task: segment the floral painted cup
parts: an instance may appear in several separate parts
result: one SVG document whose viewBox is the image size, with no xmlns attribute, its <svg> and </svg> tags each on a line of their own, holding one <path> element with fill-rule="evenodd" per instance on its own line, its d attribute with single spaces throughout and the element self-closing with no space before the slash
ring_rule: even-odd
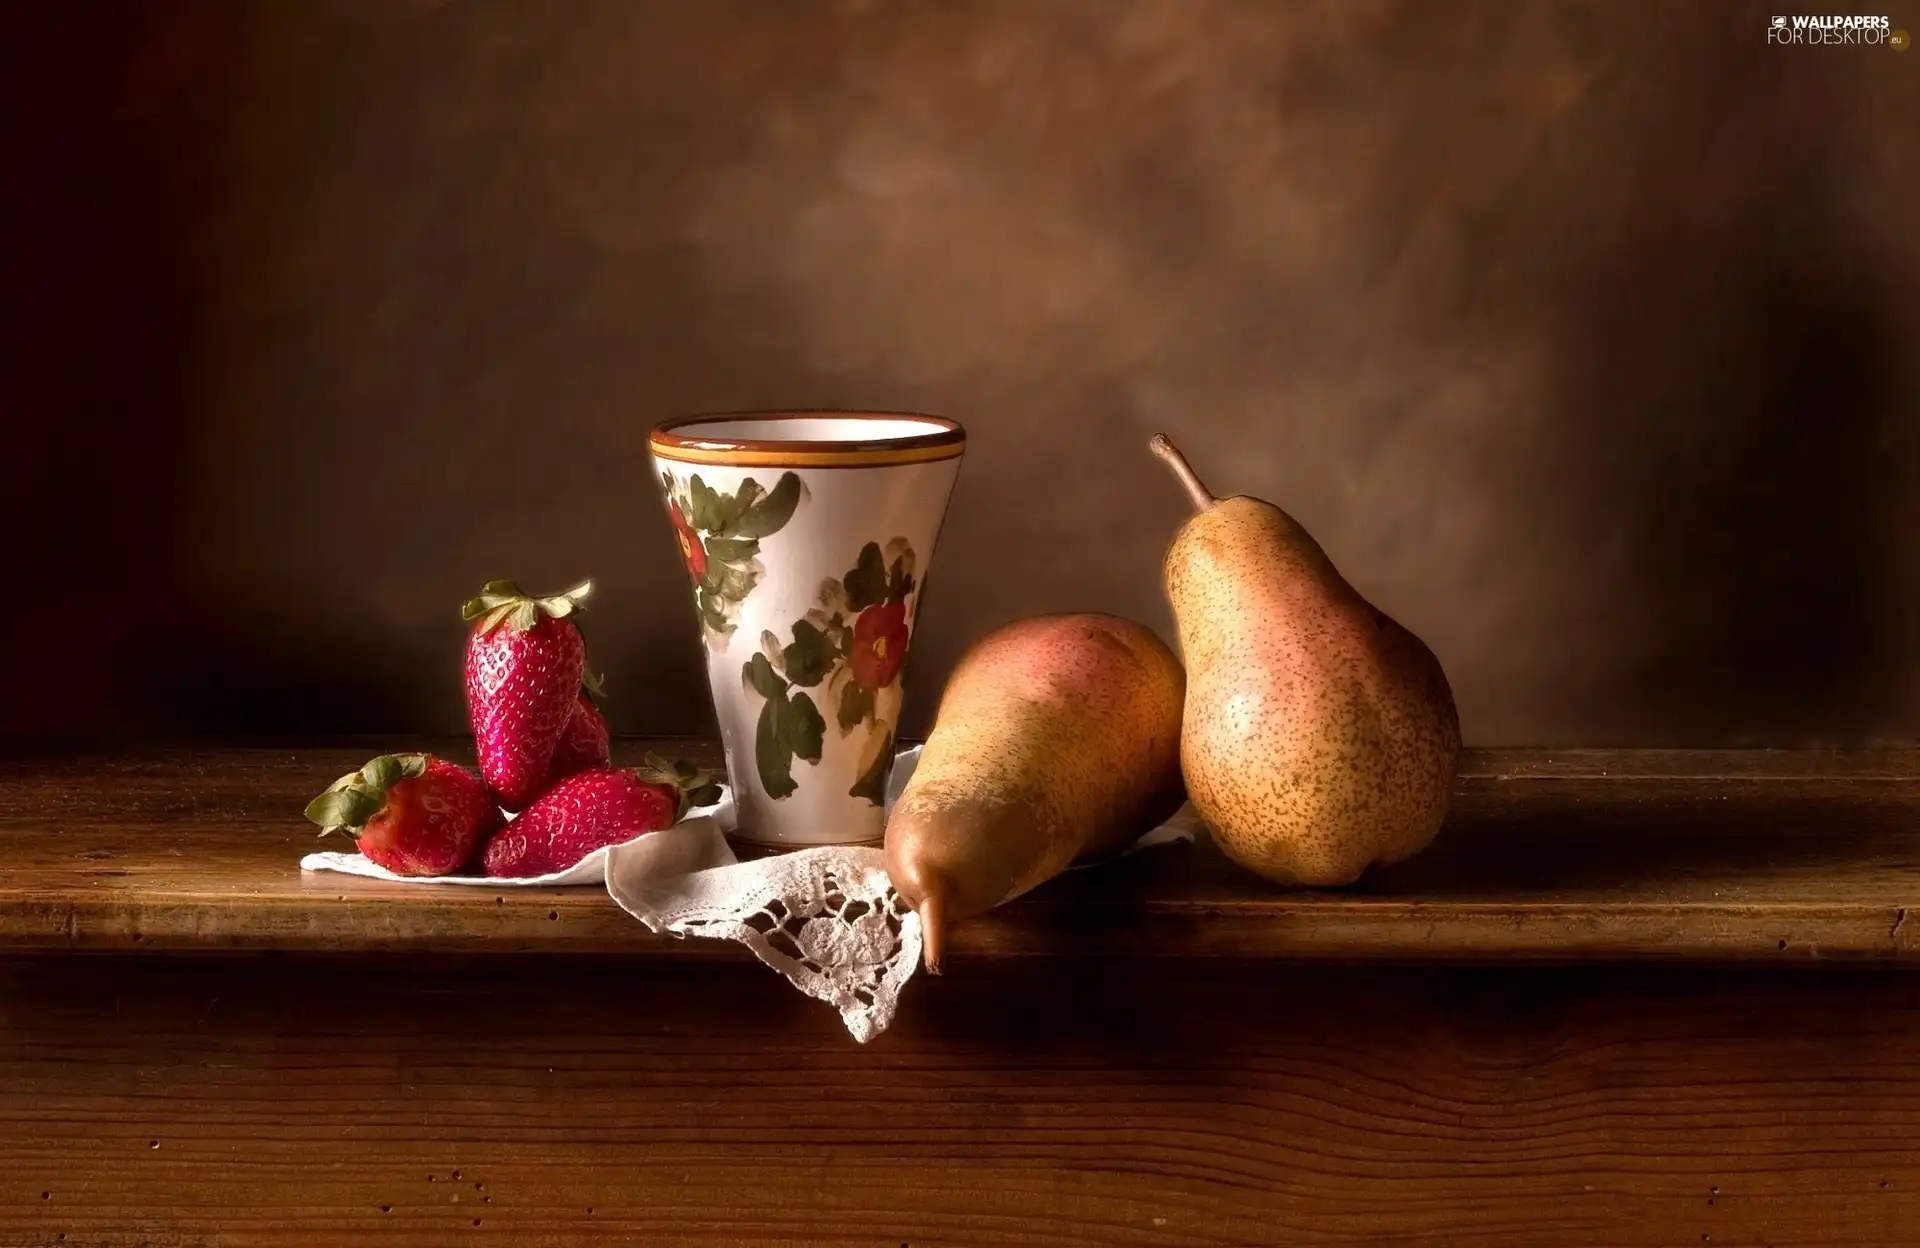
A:
<svg viewBox="0 0 1920 1248">
<path fill-rule="evenodd" d="M 664 422 L 649 439 L 653 464 L 689 575 L 738 814 L 738 838 L 780 846 L 877 842 L 884 833 L 883 804 L 902 704 L 901 677 L 927 571 L 965 447 L 965 431 L 953 421 L 921 415 L 863 412 L 801 411 L 700 416 Z"/>
</svg>

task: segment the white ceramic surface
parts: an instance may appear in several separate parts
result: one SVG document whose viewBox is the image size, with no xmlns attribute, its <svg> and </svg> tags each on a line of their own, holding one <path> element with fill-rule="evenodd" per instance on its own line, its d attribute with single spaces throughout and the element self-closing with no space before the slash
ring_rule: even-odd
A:
<svg viewBox="0 0 1920 1248">
<path fill-rule="evenodd" d="M 695 613 L 706 648 L 710 684 L 738 809 L 737 835 L 746 840 L 788 846 L 877 842 L 884 831 L 883 805 L 902 703 L 901 676 L 925 578 L 960 464 L 963 441 L 922 462 L 873 462 L 904 457 L 886 448 L 958 428 L 912 416 L 852 415 L 778 418 L 730 417 L 677 428 L 683 443 L 695 432 L 712 440 L 689 446 L 665 446 L 656 433 L 652 461 L 693 585 Z M 745 465 L 711 462 L 729 454 L 729 440 L 739 440 Z"/>
</svg>

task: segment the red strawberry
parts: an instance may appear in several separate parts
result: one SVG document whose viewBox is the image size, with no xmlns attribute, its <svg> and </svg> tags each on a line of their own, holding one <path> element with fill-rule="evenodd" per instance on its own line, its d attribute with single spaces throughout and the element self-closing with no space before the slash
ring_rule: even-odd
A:
<svg viewBox="0 0 1920 1248">
<path fill-rule="evenodd" d="M 585 581 L 557 596 L 536 598 L 523 594 L 512 581 L 494 581 L 463 606 L 463 618 L 477 621 L 468 639 L 465 666 L 465 691 L 482 775 L 502 806 L 510 810 L 524 809 L 545 789 L 556 745 L 576 705 L 585 670 L 585 646 L 571 617 L 581 609 L 592 584 Z"/>
<path fill-rule="evenodd" d="M 493 835 L 483 853 L 485 875 L 493 877 L 529 877 L 566 870 L 599 848 L 620 843 L 675 824 L 691 806 L 717 801 L 720 791 L 707 774 L 687 763 L 669 764 L 649 754 L 646 766 L 633 771 L 604 768 L 581 772 L 562 781 Z"/>
<path fill-rule="evenodd" d="M 322 827 L 322 835 L 341 832 L 354 839 L 360 852 L 376 864 L 401 875 L 428 876 L 452 874 L 471 859 L 476 845 L 500 823 L 500 812 L 484 784 L 468 770 L 431 755 L 405 754 L 378 756 L 361 769 L 340 778 L 306 808 L 305 816 Z"/>
<path fill-rule="evenodd" d="M 587 693 L 578 694 L 573 711 L 567 721 L 553 755 L 549 770 L 548 787 L 569 776 L 586 770 L 608 768 L 611 762 L 609 730 L 602 714 Z"/>
</svg>

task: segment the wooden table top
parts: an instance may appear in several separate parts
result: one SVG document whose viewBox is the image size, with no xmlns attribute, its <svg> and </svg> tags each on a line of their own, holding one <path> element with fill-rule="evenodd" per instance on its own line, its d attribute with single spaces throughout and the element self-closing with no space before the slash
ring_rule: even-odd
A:
<svg viewBox="0 0 1920 1248">
<path fill-rule="evenodd" d="M 1920 898 L 1920 751 L 1736 752 L 1491 750 L 1467 753 L 1447 829 L 1427 853 L 1343 891 L 1280 889 L 1232 866 L 1207 845 L 1167 847 L 1066 877 L 955 932 L 954 958 L 1104 955 L 1469 961 L 1598 958 L 1812 961 L 1915 958 Z M 691 958 L 748 957 L 730 942 L 657 938 L 619 910 L 601 889 L 422 888 L 297 869 L 300 856 L 320 846 L 300 812 L 307 798 L 376 751 L 372 748 L 179 749 L 113 756 L 52 756 L 0 760 L 0 949 L 555 952 Z M 621 742 L 623 759 L 650 747 L 715 763 L 714 747 L 688 742 Z"/>
</svg>

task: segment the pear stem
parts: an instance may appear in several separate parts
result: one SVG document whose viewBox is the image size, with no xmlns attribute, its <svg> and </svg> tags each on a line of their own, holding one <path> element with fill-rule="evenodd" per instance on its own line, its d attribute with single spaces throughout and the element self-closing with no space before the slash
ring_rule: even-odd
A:
<svg viewBox="0 0 1920 1248">
<path fill-rule="evenodd" d="M 1164 433 L 1155 433 L 1149 443 L 1150 451 L 1167 465 L 1186 490 L 1197 512 L 1205 512 L 1219 500 L 1207 488 L 1185 457 Z"/>
<path fill-rule="evenodd" d="M 942 965 L 944 934 L 942 922 L 943 916 L 943 904 L 938 894 L 930 891 L 923 898 L 916 909 L 921 920 L 924 964 L 929 974 L 938 975 L 942 973 Z"/>
</svg>

